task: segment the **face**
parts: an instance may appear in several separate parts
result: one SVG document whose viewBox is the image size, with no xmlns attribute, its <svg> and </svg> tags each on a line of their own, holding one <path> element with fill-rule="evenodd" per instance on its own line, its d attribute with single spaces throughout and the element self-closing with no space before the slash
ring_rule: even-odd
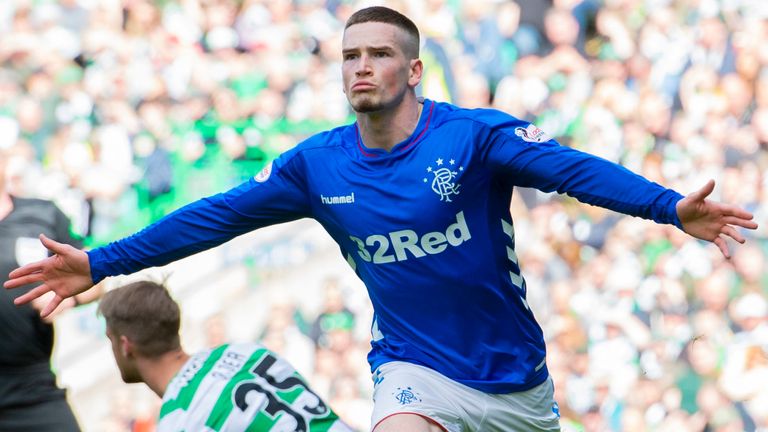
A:
<svg viewBox="0 0 768 432">
<path fill-rule="evenodd" d="M 120 371 L 122 380 L 126 383 L 135 383 L 142 382 L 142 379 L 133 361 L 133 357 L 130 352 L 129 342 L 125 336 L 119 336 L 113 333 L 108 327 L 106 333 L 111 343 L 113 353 L 117 366 Z"/>
<path fill-rule="evenodd" d="M 419 59 L 409 59 L 403 49 L 410 40 L 406 32 L 391 24 L 371 22 L 352 25 L 346 29 L 343 38 L 342 57 L 343 55 L 342 71 L 345 94 L 354 110 L 359 113 L 371 113 L 391 109 L 399 105 L 408 91 L 413 89 L 420 82 L 422 65 Z"/>
</svg>

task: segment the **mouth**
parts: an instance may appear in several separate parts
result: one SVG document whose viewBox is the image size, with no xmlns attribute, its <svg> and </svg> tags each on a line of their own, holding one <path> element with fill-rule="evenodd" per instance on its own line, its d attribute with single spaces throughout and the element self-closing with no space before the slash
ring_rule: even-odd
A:
<svg viewBox="0 0 768 432">
<path fill-rule="evenodd" d="M 351 88 L 352 91 L 364 91 L 371 90 L 375 88 L 375 85 L 369 82 L 365 81 L 361 81 L 354 84 Z"/>
</svg>

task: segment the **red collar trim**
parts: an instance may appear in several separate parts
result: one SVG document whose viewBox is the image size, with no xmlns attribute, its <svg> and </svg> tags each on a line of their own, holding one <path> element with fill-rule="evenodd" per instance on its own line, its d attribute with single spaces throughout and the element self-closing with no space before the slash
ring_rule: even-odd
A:
<svg viewBox="0 0 768 432">
<path fill-rule="evenodd" d="M 432 100 L 431 102 L 427 119 L 423 129 L 416 138 L 412 140 L 409 144 L 398 150 L 398 152 L 404 151 L 416 144 L 420 140 L 422 139 L 426 131 L 428 130 L 431 120 L 435 103 Z M 362 144 L 361 135 L 357 124 L 355 121 L 355 126 L 357 138 L 357 145 L 360 151 L 364 156 L 369 157 L 378 157 L 382 154 L 372 153 L 366 150 Z"/>
</svg>

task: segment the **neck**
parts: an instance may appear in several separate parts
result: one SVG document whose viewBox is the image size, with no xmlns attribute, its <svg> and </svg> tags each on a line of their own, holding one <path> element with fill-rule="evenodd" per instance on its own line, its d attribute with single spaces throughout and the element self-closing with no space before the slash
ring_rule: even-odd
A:
<svg viewBox="0 0 768 432">
<path fill-rule="evenodd" d="M 390 111 L 383 111 L 368 113 L 357 113 L 357 122 L 363 142 L 370 148 L 380 148 L 389 151 L 397 144 L 411 136 L 418 124 L 422 110 L 423 104 L 418 101 L 415 96 L 408 94 L 396 108 Z"/>
<path fill-rule="evenodd" d="M 136 365 L 141 376 L 146 385 L 155 393 L 162 398 L 167 387 L 171 380 L 180 370 L 189 358 L 187 353 L 180 349 L 175 351 L 172 351 L 155 358 L 149 358 L 141 357 L 137 358 Z"/>
</svg>

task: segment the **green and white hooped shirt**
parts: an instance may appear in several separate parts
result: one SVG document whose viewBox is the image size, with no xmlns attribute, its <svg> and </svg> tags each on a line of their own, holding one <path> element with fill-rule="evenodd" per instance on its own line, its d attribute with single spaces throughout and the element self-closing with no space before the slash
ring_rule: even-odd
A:
<svg viewBox="0 0 768 432">
<path fill-rule="evenodd" d="M 158 432 L 238 431 L 301 432 L 352 432 L 325 403 L 308 386 L 306 382 L 290 364 L 263 346 L 256 344 L 226 344 L 211 350 L 198 353 L 190 358 L 169 384 L 164 395 L 158 423 Z"/>
</svg>

